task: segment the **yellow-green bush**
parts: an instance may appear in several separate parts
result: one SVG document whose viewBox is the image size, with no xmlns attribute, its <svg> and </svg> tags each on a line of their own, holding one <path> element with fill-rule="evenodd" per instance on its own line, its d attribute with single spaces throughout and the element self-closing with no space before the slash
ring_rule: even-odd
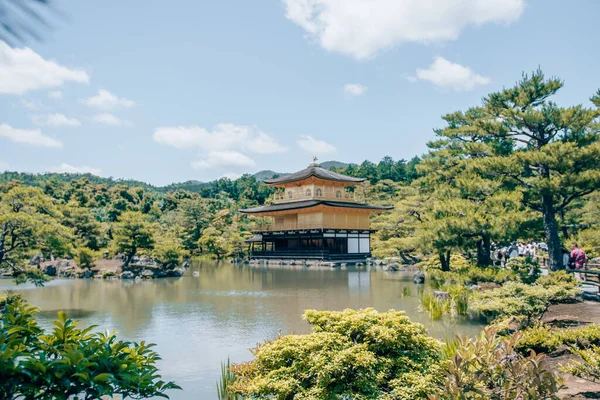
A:
<svg viewBox="0 0 600 400">
<path fill-rule="evenodd" d="M 232 387 L 232 393 L 259 399 L 275 398 L 316 399 L 342 398 L 363 399 L 424 399 L 431 393 L 432 383 L 435 379 L 440 357 L 441 344 L 429 336 L 422 325 L 411 322 L 402 312 L 394 311 L 380 313 L 372 309 L 335 312 L 308 310 L 303 316 L 313 327 L 311 334 L 282 336 L 253 349 L 254 360 L 233 366 L 232 370 L 237 378 Z"/>
<path fill-rule="evenodd" d="M 587 349 L 593 346 L 600 346 L 600 325 L 592 324 L 587 326 L 571 329 L 560 329 L 552 330 L 548 325 L 540 325 L 524 330 L 522 338 L 519 342 L 517 348 L 519 352 L 526 354 L 533 350 L 537 353 L 551 353 L 563 346 L 571 348 Z"/>
<path fill-rule="evenodd" d="M 531 285 L 515 282 L 509 282 L 499 288 L 478 293 L 470 304 L 470 310 L 478 314 L 488 322 L 500 323 L 511 317 L 516 322 L 523 328 L 530 326 L 544 313 L 550 304 L 564 302 L 575 301 L 580 291 L 576 287 L 571 276 L 564 273 L 552 273 L 548 276 L 539 278 L 535 285 Z"/>
</svg>

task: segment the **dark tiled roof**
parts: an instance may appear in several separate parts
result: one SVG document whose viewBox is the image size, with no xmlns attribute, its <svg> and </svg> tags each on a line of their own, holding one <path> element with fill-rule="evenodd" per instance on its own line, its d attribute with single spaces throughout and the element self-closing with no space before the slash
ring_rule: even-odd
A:
<svg viewBox="0 0 600 400">
<path fill-rule="evenodd" d="M 258 243 L 262 242 L 262 235 L 258 234 L 256 234 L 251 237 L 245 240 L 245 242 L 250 243 L 254 243 L 258 242 Z"/>
<path fill-rule="evenodd" d="M 357 178 L 339 174 L 320 167 L 317 165 L 311 165 L 305 169 L 294 173 L 277 178 L 263 181 L 267 184 L 278 184 L 298 181 L 314 176 L 321 179 L 332 181 L 358 183 L 365 181 L 365 178 Z"/>
<path fill-rule="evenodd" d="M 392 206 L 382 206 L 366 204 L 330 201 L 324 200 L 308 200 L 302 201 L 285 203 L 239 210 L 242 213 L 249 213 L 247 214 L 289 210 L 300 209 L 313 207 L 319 205 L 323 205 L 332 207 L 360 209 L 379 210 L 389 210 L 393 208 Z"/>
</svg>

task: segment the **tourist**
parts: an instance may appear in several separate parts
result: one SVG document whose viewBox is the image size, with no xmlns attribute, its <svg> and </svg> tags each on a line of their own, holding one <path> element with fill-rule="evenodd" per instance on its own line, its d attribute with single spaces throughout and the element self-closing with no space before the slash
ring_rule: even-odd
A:
<svg viewBox="0 0 600 400">
<path fill-rule="evenodd" d="M 586 255 L 584 251 L 579 248 L 578 247 L 577 243 L 573 242 L 571 247 L 572 249 L 570 256 L 572 266 L 576 269 L 583 269 L 586 261 Z"/>
</svg>

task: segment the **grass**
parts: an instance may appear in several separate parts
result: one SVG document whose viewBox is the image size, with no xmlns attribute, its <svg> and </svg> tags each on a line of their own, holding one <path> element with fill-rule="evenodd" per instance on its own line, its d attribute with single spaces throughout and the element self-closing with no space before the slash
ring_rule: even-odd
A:
<svg viewBox="0 0 600 400">
<path fill-rule="evenodd" d="M 216 384 L 217 388 L 218 400 L 233 400 L 237 399 L 237 395 L 230 394 L 229 389 L 230 385 L 235 381 L 235 377 L 230 368 L 230 361 L 228 357 L 227 362 L 221 362 L 221 376 L 220 380 Z"/>
</svg>

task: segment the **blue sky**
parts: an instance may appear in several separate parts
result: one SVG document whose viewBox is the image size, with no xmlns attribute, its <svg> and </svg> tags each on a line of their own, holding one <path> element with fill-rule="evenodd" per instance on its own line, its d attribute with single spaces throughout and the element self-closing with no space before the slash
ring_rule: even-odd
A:
<svg viewBox="0 0 600 400">
<path fill-rule="evenodd" d="M 287 172 L 304 168 L 313 156 L 350 162 L 377 161 L 387 155 L 404 160 L 424 153 L 433 128 L 442 126 L 441 115 L 478 104 L 483 95 L 513 84 L 525 72 L 541 66 L 546 73 L 565 79 L 565 86 L 556 100 L 562 105 L 585 103 L 600 85 L 597 20 L 600 15 L 600 2 L 593 0 L 563 1 L 553 0 L 330 0 L 182 1 L 69 1 L 54 3 L 65 18 L 50 17 L 54 25 L 42 42 L 30 41 L 12 48 L 0 42 L 0 170 L 42 171 L 91 171 L 100 175 L 138 179 L 159 185 L 191 179 L 204 181 L 267 169 Z"/>
</svg>

